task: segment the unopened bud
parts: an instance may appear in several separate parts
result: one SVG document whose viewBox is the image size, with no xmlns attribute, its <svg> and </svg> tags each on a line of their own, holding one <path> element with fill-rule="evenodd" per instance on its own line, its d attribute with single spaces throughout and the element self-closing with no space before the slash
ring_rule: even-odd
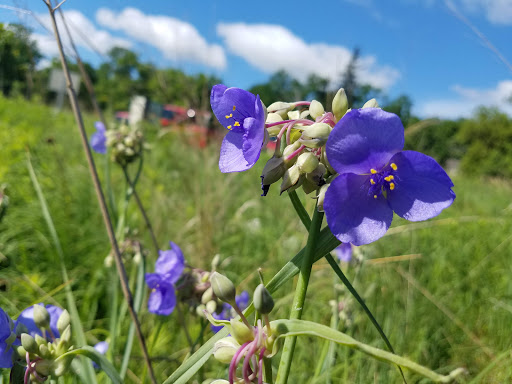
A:
<svg viewBox="0 0 512 384">
<path fill-rule="evenodd" d="M 262 172 L 261 177 L 261 181 L 263 192 L 264 197 L 268 191 L 268 187 L 282 178 L 287 168 L 285 164 L 283 156 L 278 157 L 274 156 L 268 160 Z"/>
<path fill-rule="evenodd" d="M 309 173 L 314 171 L 317 167 L 319 163 L 318 157 L 313 154 L 314 153 L 309 152 L 305 152 L 300 155 L 297 160 L 296 166 L 298 167 L 301 174 Z"/>
<path fill-rule="evenodd" d="M 333 99 L 332 106 L 332 111 L 334 115 L 338 122 L 343 116 L 344 116 L 348 109 L 348 100 L 344 89 L 340 88 Z"/>
<path fill-rule="evenodd" d="M 302 183 L 302 187 L 305 193 L 308 194 L 315 191 L 325 183 L 324 174 L 325 176 L 326 169 L 325 164 L 319 163 L 316 169 L 312 172 L 307 174 Z"/>
<path fill-rule="evenodd" d="M 206 310 L 210 313 L 214 313 L 217 309 L 217 302 L 213 300 L 210 300 L 210 301 L 206 303 Z"/>
<path fill-rule="evenodd" d="M 379 108 L 379 105 L 375 98 L 372 98 L 365 103 L 362 108 Z"/>
<path fill-rule="evenodd" d="M 39 360 L 35 366 L 36 372 L 45 377 L 50 375 L 50 370 L 53 363 L 53 361 L 47 360 Z"/>
<path fill-rule="evenodd" d="M 236 305 L 235 299 L 236 295 L 236 289 L 233 283 L 225 276 L 217 272 L 213 272 L 210 278 L 211 286 L 216 296 L 220 299 L 232 305 Z"/>
<path fill-rule="evenodd" d="M 201 298 L 201 303 L 204 304 L 208 303 L 209 301 L 213 299 L 213 290 L 210 286 L 203 294 Z"/>
<path fill-rule="evenodd" d="M 216 254 L 213 258 L 211 263 L 212 269 L 212 270 L 216 270 L 219 265 L 221 261 L 221 259 L 220 254 Z"/>
<path fill-rule="evenodd" d="M 47 339 L 46 339 L 38 334 L 34 334 L 36 335 L 34 336 L 36 343 L 39 345 L 44 345 L 48 343 Z"/>
<path fill-rule="evenodd" d="M 289 111 L 287 115 L 290 120 L 296 120 L 300 119 L 300 112 L 296 110 L 294 111 Z"/>
<path fill-rule="evenodd" d="M 306 109 L 307 110 L 303 110 L 300 114 L 300 119 L 306 119 L 309 115 L 310 117 L 310 111 Z"/>
<path fill-rule="evenodd" d="M 37 354 L 39 347 L 36 341 L 33 337 L 26 333 L 21 334 L 21 343 L 23 347 L 26 351 L 30 353 Z"/>
<path fill-rule="evenodd" d="M 49 329 L 50 327 L 50 316 L 48 312 L 45 307 L 37 304 L 36 303 L 33 307 L 33 318 L 34 322 L 38 328 L 45 329 Z"/>
<path fill-rule="evenodd" d="M 64 309 L 59 318 L 57 322 L 57 328 L 60 334 L 62 334 L 65 329 L 70 325 L 70 316 L 68 311 Z"/>
<path fill-rule="evenodd" d="M 269 292 L 263 284 L 259 284 L 254 292 L 254 308 L 262 314 L 267 314 L 271 312 L 274 307 L 274 302 L 272 297 Z"/>
<path fill-rule="evenodd" d="M 318 193 L 317 200 L 317 208 L 319 212 L 324 212 L 324 208 L 323 206 L 324 204 L 325 194 L 329 186 L 329 184 L 324 184 L 320 189 Z"/>
<path fill-rule="evenodd" d="M 269 124 L 278 122 L 283 121 L 283 119 L 281 115 L 277 113 L 269 113 L 267 116 L 266 123 Z M 268 133 L 272 136 L 276 136 L 279 132 L 283 126 L 283 124 L 280 124 L 267 128 Z"/>
<path fill-rule="evenodd" d="M 280 191 L 281 195 L 284 191 L 290 190 L 293 190 L 299 187 L 300 185 L 299 181 L 300 177 L 300 172 L 299 167 L 295 164 L 285 172 L 283 176 L 283 180 L 281 184 Z"/>
<path fill-rule="evenodd" d="M 287 117 L 288 110 L 289 111 L 291 111 L 294 107 L 295 109 L 295 104 L 291 103 L 283 102 L 280 101 L 272 103 L 269 107 L 268 105 L 267 109 L 268 113 L 276 113 L 280 115 L 283 118 Z"/>
<path fill-rule="evenodd" d="M 57 360 L 55 360 L 52 366 L 52 375 L 54 375 L 58 377 L 64 375 L 68 370 L 73 358 L 70 356 L 66 356 L 68 357 L 61 358 Z"/>
<path fill-rule="evenodd" d="M 297 156 L 295 156 L 287 161 L 287 158 L 295 152 L 302 145 L 297 141 L 285 147 L 283 151 L 283 157 L 285 165 L 289 168 L 290 167 L 296 162 L 297 158 Z"/>
<path fill-rule="evenodd" d="M 231 319 L 230 322 L 231 335 L 235 338 L 237 342 L 241 345 L 247 342 L 254 340 L 254 334 L 253 330 L 248 328 L 245 324 L 235 319 Z"/>
<path fill-rule="evenodd" d="M 309 112 L 312 118 L 315 119 L 323 115 L 325 111 L 323 105 L 319 102 L 317 100 L 313 100 L 310 105 L 309 110 Z"/>
<path fill-rule="evenodd" d="M 235 354 L 240 347 L 240 345 L 233 336 L 228 336 L 218 341 L 214 344 L 213 353 L 215 359 L 221 362 L 226 364 L 230 363 Z"/>
<path fill-rule="evenodd" d="M 315 123 L 305 128 L 299 141 L 302 144 L 310 148 L 318 148 L 324 146 L 333 128 L 329 124 L 323 123 Z"/>
<path fill-rule="evenodd" d="M 203 304 L 201 304 L 196 307 L 196 313 L 199 317 L 203 317 L 204 315 L 204 311 L 206 310 L 206 306 Z"/>
<path fill-rule="evenodd" d="M 51 353 L 47 345 L 43 344 L 39 345 L 39 356 L 43 358 L 51 358 Z"/>
<path fill-rule="evenodd" d="M 65 343 L 65 345 L 70 345 L 71 339 L 71 327 L 69 324 L 64 330 L 61 335 L 60 338 L 61 343 Z"/>
</svg>

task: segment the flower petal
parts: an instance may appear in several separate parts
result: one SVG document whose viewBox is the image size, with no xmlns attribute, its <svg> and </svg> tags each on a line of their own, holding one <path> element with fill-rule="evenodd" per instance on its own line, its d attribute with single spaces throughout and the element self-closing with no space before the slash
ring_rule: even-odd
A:
<svg viewBox="0 0 512 384">
<path fill-rule="evenodd" d="M 28 331 L 31 336 L 35 336 L 37 334 L 42 336 L 42 332 L 36 325 L 33 318 L 33 306 L 30 306 L 21 312 L 21 313 L 16 321 L 16 326 L 21 323 L 26 327 Z M 62 309 L 56 306 L 52 305 L 47 305 L 45 306 L 50 316 L 50 328 L 53 334 L 56 338 L 60 338 L 60 334 L 57 328 L 57 322 L 59 318 L 63 311 Z M 44 306 L 43 302 L 38 305 Z"/>
<path fill-rule="evenodd" d="M 336 125 L 329 136 L 326 146 L 326 155 L 331 166 L 339 173 L 354 173 L 358 174 L 369 173 L 372 168 L 379 170 L 386 165 L 392 156 L 403 148 L 404 142 L 404 129 L 400 119 L 397 115 L 386 112 L 378 108 L 366 108 L 349 111 Z"/>
<path fill-rule="evenodd" d="M 255 105 L 256 97 L 255 95 L 245 90 L 238 88 L 229 88 L 219 83 L 212 88 L 210 99 L 212 109 L 219 122 L 226 128 L 238 132 L 243 132 L 243 121 L 249 117 L 256 117 Z M 234 124 L 238 122 L 238 127 Z"/>
<path fill-rule="evenodd" d="M 0 343 L 0 368 L 11 368 L 12 366 L 12 355 L 13 349 L 10 345 L 8 346 L 5 342 L 1 342 L 3 343 Z"/>
<path fill-rule="evenodd" d="M 184 269 L 185 265 L 184 257 L 182 252 L 180 248 L 175 243 L 171 242 L 170 243 L 172 250 L 159 251 L 159 257 L 156 262 L 155 267 L 155 272 L 166 277 L 163 277 L 166 282 L 173 283 L 177 282 L 181 275 Z"/>
<path fill-rule="evenodd" d="M 172 313 L 175 307 L 176 303 L 176 298 L 175 291 L 173 286 L 160 286 L 160 287 L 152 291 L 149 298 L 148 303 L 148 310 L 153 313 L 160 315 L 168 315 Z"/>
<path fill-rule="evenodd" d="M 451 189 L 453 184 L 450 178 L 438 163 L 432 158 L 419 152 L 411 151 L 404 151 L 393 156 L 390 162 L 395 163 L 397 167 L 395 174 L 395 187 L 393 191 L 388 191 L 388 200 L 392 209 L 400 216 L 410 221 L 416 221 L 427 220 L 440 214 L 442 210 L 450 206 L 453 202 L 455 198 L 455 194 Z"/>
<path fill-rule="evenodd" d="M 226 135 L 223 140 L 220 152 L 219 165 L 219 169 L 224 173 L 244 171 L 252 167 L 253 164 L 248 163 L 244 156 L 243 149 L 244 134 L 239 132 L 230 131 Z"/>
<path fill-rule="evenodd" d="M 106 147 L 106 142 L 105 131 L 102 131 L 98 130 L 98 131 L 94 133 L 91 137 L 90 142 L 91 148 L 96 152 L 100 154 L 105 154 L 107 150 Z"/>
<path fill-rule="evenodd" d="M 352 257 L 352 244 L 348 243 L 341 243 L 337 248 L 333 250 L 333 252 L 338 259 L 343 262 L 347 263 L 351 261 Z"/>
<path fill-rule="evenodd" d="M 145 279 L 146 283 L 150 289 L 155 289 L 161 283 L 162 279 L 161 275 L 157 273 L 146 273 L 145 275 Z"/>
<path fill-rule="evenodd" d="M 361 245 L 370 243 L 377 240 L 385 234 L 391 223 L 393 217 L 393 213 L 382 194 L 376 198 L 368 194 L 369 184 L 369 177 L 347 173 L 339 176 L 332 182 L 327 190 L 324 202 L 324 209 L 328 224 L 332 232 L 338 239 L 344 243 L 351 243 L 354 245 Z"/>
<path fill-rule="evenodd" d="M 256 96 L 255 104 L 254 108 L 255 112 L 254 117 L 249 117 L 245 119 L 243 123 L 244 133 L 242 149 L 243 149 L 243 154 L 248 164 L 254 165 L 259 158 L 265 137 L 265 111 L 261 103 L 259 96 Z"/>
</svg>

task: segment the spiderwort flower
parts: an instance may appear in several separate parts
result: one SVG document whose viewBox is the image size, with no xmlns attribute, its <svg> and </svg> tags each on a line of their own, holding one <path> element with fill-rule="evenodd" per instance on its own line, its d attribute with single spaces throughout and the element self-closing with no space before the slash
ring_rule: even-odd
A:
<svg viewBox="0 0 512 384">
<path fill-rule="evenodd" d="M 337 248 L 333 250 L 333 252 L 338 259 L 343 262 L 347 263 L 351 261 L 353 252 L 352 248 L 352 244 L 348 243 L 341 243 Z"/>
<path fill-rule="evenodd" d="M 90 143 L 91 146 L 94 151 L 100 154 L 105 154 L 106 152 L 106 129 L 103 123 L 99 121 L 98 120 L 95 124 L 96 132 L 91 136 Z"/>
<path fill-rule="evenodd" d="M 4 311 L 1 307 L 0 310 L 0 368 L 8 368 L 12 367 L 12 360 L 11 358 L 13 350 L 11 344 L 15 336 L 15 334 L 13 338 L 13 330 L 14 326 L 13 322 L 10 318 Z"/>
<path fill-rule="evenodd" d="M 398 116 L 375 107 L 349 111 L 335 126 L 326 144 L 326 154 L 331 167 L 340 174 L 331 183 L 326 193 L 323 206 L 330 229 L 339 240 L 356 245 L 368 244 L 383 236 L 392 222 L 393 212 L 410 221 L 426 220 L 438 215 L 441 211 L 451 205 L 455 198 L 452 181 L 438 163 L 429 156 L 413 151 L 402 151 L 404 143 L 404 128 Z"/>
<path fill-rule="evenodd" d="M 210 100 L 212 109 L 219 122 L 229 131 L 222 142 L 219 163 L 219 169 L 224 173 L 245 171 L 253 166 L 259 158 L 265 137 L 265 108 L 262 103 L 259 96 L 238 88 L 229 88 L 222 84 L 218 84 L 213 87 Z"/>
<path fill-rule="evenodd" d="M 105 355 L 108 350 L 109 346 L 109 343 L 106 341 L 101 341 L 94 345 L 94 349 L 99 353 L 103 355 Z M 100 367 L 94 362 L 93 361 L 93 366 L 95 369 L 99 369 Z"/>
<path fill-rule="evenodd" d="M 148 310 L 153 313 L 160 315 L 168 315 L 172 313 L 176 305 L 176 294 L 174 285 L 179 279 L 184 269 L 185 265 L 184 257 L 180 248 L 175 243 L 170 242 L 171 250 L 159 251 L 159 257 L 156 262 L 155 267 L 155 273 L 146 273 L 145 278 L 147 285 L 152 291 L 149 298 L 148 305 Z"/>
<path fill-rule="evenodd" d="M 29 335 L 33 337 L 37 334 L 37 335 L 42 336 L 42 332 L 36 324 L 34 320 L 34 306 L 30 306 L 23 311 L 21 313 L 17 319 L 15 324 L 16 328 L 19 324 L 23 324 L 27 329 Z M 52 305 L 45 305 L 41 302 L 39 305 L 46 308 L 50 316 L 50 332 L 46 331 L 46 337 L 49 341 L 60 337 L 60 333 L 58 329 L 57 324 L 59 318 L 63 312 L 62 308 Z"/>
</svg>

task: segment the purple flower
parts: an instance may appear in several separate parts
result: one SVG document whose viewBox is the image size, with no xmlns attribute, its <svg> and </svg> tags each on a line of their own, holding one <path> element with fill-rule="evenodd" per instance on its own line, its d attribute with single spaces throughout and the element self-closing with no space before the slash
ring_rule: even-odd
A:
<svg viewBox="0 0 512 384">
<path fill-rule="evenodd" d="M 231 305 L 223 302 L 222 311 L 220 312 L 216 312 L 211 315 L 217 320 L 228 320 L 236 316 L 236 314 Z M 240 310 L 244 310 L 248 307 L 250 298 L 248 291 L 244 291 L 240 295 L 235 296 L 235 301 Z M 224 327 L 211 325 L 211 328 L 214 333 L 216 333 Z"/>
<path fill-rule="evenodd" d="M 184 257 L 180 248 L 174 243 L 170 241 L 171 250 L 161 251 L 155 265 L 155 273 L 146 273 L 145 278 L 148 287 L 152 290 L 148 302 L 148 310 L 153 313 L 160 315 L 170 315 L 176 306 L 176 296 L 174 284 L 178 281 L 184 269 L 185 265 Z"/>
<path fill-rule="evenodd" d="M 337 248 L 333 250 L 333 252 L 338 259 L 343 262 L 347 263 L 351 261 L 352 257 L 352 244 L 348 243 L 341 243 Z"/>
<path fill-rule="evenodd" d="M 429 156 L 413 151 L 402 151 L 404 143 L 404 128 L 398 116 L 375 107 L 349 111 L 333 128 L 326 145 L 326 153 L 329 163 L 339 175 L 330 185 L 325 195 L 324 208 L 328 224 L 333 234 L 342 242 L 357 245 L 367 244 L 377 240 L 385 234 L 392 222 L 393 212 L 410 221 L 418 221 L 430 219 L 452 204 L 455 198 L 452 181 L 438 163 Z"/>
<path fill-rule="evenodd" d="M 29 334 L 34 337 L 37 334 L 42 337 L 42 332 L 36 325 L 33 318 L 33 306 L 30 306 L 21 312 L 21 313 L 17 319 L 15 325 L 17 328 L 18 324 L 23 324 L 27 329 Z M 50 316 L 50 328 L 53 335 L 49 335 L 47 331 L 46 337 L 48 340 L 52 340 L 52 336 L 56 338 L 60 338 L 60 334 L 57 328 L 57 322 L 63 311 L 61 308 L 53 305 L 44 305 L 43 303 L 39 303 L 39 305 L 45 307 L 48 312 Z"/>
<path fill-rule="evenodd" d="M 94 151 L 101 154 L 105 154 L 106 152 L 106 137 L 105 135 L 106 129 L 103 123 L 99 121 L 95 123 L 96 132 L 91 136 L 90 143 L 91 146 Z"/>
<path fill-rule="evenodd" d="M 0 368 L 12 368 L 12 361 L 11 357 L 13 351 L 11 345 L 7 343 L 7 339 L 12 338 L 11 334 L 14 326 L 12 321 L 8 315 L 0 307 Z"/>
<path fill-rule="evenodd" d="M 265 137 L 265 109 L 260 100 L 259 95 L 256 96 L 249 92 L 238 88 L 227 88 L 225 85 L 219 84 L 213 87 L 210 98 L 212 110 L 220 123 L 229 130 L 223 141 L 220 154 L 219 165 L 220 170 L 224 173 L 245 171 L 253 166 L 259 158 Z"/>
<path fill-rule="evenodd" d="M 108 350 L 109 346 L 108 342 L 104 341 L 100 341 L 102 342 L 98 342 L 94 347 L 95 350 L 99 353 L 103 355 L 105 355 Z M 92 362 L 93 365 L 95 369 L 99 369 L 100 367 L 94 362 Z"/>
</svg>

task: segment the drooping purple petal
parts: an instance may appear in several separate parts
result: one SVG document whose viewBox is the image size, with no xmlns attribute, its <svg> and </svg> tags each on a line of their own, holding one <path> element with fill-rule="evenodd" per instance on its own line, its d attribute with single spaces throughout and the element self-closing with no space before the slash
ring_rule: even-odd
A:
<svg viewBox="0 0 512 384">
<path fill-rule="evenodd" d="M 245 171 L 251 168 L 254 164 L 248 163 L 244 156 L 243 149 L 243 143 L 244 135 L 241 133 L 231 131 L 226 134 L 223 140 L 220 152 L 219 165 L 220 171 L 224 173 Z"/>
<path fill-rule="evenodd" d="M 388 200 L 392 209 L 400 216 L 410 221 L 416 221 L 427 220 L 440 214 L 442 210 L 450 206 L 453 202 L 455 198 L 455 193 L 451 190 L 453 184 L 450 178 L 438 163 L 432 158 L 419 152 L 411 151 L 403 151 L 393 156 L 390 162 L 396 164 L 397 168 L 395 172 L 395 186 L 394 190 L 388 192 Z"/>
<path fill-rule="evenodd" d="M 30 335 L 33 336 L 38 335 L 42 336 L 42 332 L 36 325 L 33 318 L 33 305 L 23 310 L 16 321 L 16 326 L 21 323 L 27 328 Z M 57 328 L 57 322 L 59 318 L 63 311 L 62 309 L 56 306 L 52 305 L 47 305 L 45 306 L 50 316 L 50 328 L 55 338 L 59 338 L 60 334 Z M 39 305 L 44 306 L 41 302 Z M 46 337 L 50 340 L 50 336 Z"/>
<path fill-rule="evenodd" d="M 159 257 L 156 262 L 155 267 L 155 272 L 161 275 L 163 279 L 170 283 L 176 283 L 180 277 L 183 271 L 185 266 L 185 262 L 183 254 L 180 248 L 174 243 L 170 241 L 171 250 L 159 251 Z"/>
<path fill-rule="evenodd" d="M 99 121 L 95 123 L 95 127 L 97 131 L 91 136 L 90 143 L 92 149 L 96 152 L 101 154 L 105 154 L 107 150 L 106 147 L 106 137 L 105 133 L 106 131 L 105 126 Z"/>
<path fill-rule="evenodd" d="M 171 285 L 161 285 L 152 291 L 149 298 L 148 303 L 148 311 L 158 315 L 162 315 L 166 316 L 172 313 L 176 305 L 176 296 L 174 287 Z"/>
<path fill-rule="evenodd" d="M 340 174 L 345 173 L 368 174 L 372 168 L 378 170 L 388 163 L 389 159 L 396 153 L 402 149 L 404 144 L 404 129 L 400 119 L 397 115 L 386 112 L 378 108 L 364 108 L 350 111 L 337 123 L 330 134 L 326 144 L 326 155 L 331 166 Z"/>
<path fill-rule="evenodd" d="M 340 261 L 348 263 L 352 258 L 352 244 L 348 243 L 341 243 L 333 252 L 335 255 Z"/>
<path fill-rule="evenodd" d="M 357 175 L 351 173 L 347 173 L 338 176 L 330 185 L 326 193 L 324 204 L 324 209 L 329 227 L 332 232 L 338 239 L 344 243 L 351 243 L 354 245 L 361 245 L 370 243 L 382 237 L 390 226 L 393 217 L 393 213 L 386 200 L 382 194 L 375 198 L 368 194 L 369 184 L 369 176 Z"/>
</svg>

